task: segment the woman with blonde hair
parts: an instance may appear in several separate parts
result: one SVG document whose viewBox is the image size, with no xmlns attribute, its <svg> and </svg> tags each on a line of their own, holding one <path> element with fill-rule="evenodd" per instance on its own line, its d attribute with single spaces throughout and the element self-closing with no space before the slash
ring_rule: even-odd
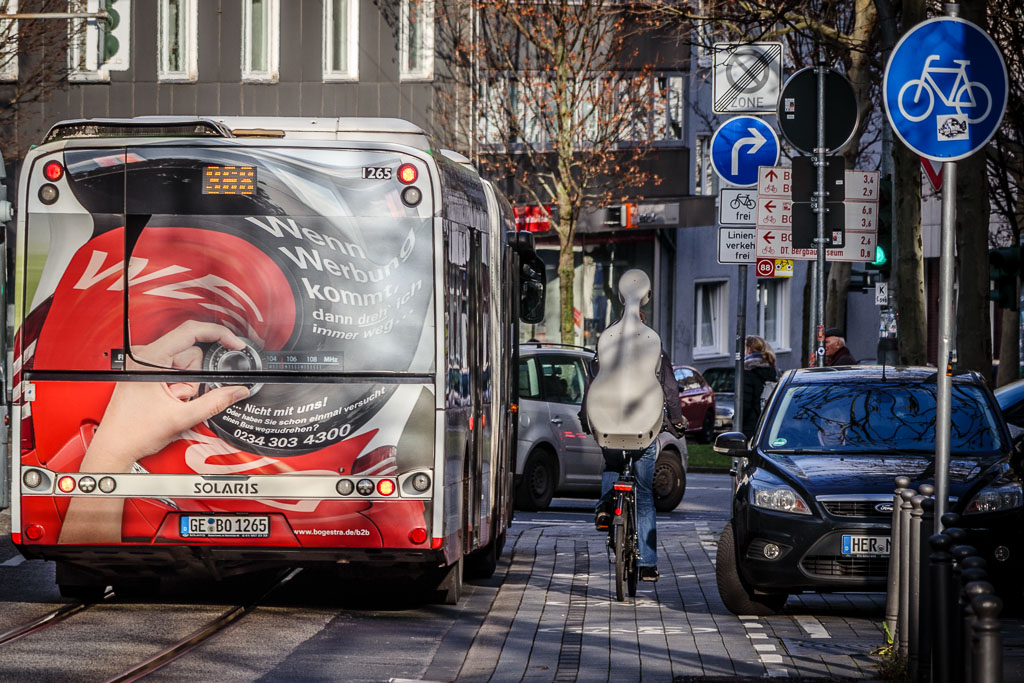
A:
<svg viewBox="0 0 1024 683">
<path fill-rule="evenodd" d="M 749 438 L 753 436 L 762 411 L 762 396 L 766 387 L 777 382 L 779 374 L 775 366 L 776 357 L 769 344 L 761 337 L 750 335 L 745 338 L 745 350 L 743 374 L 743 416 L 741 431 Z"/>
</svg>

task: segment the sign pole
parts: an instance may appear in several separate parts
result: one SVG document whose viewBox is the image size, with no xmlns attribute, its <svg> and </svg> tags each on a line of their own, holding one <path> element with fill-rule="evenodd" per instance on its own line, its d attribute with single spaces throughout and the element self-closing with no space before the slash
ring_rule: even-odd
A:
<svg viewBox="0 0 1024 683">
<path fill-rule="evenodd" d="M 733 431 L 742 432 L 743 408 L 743 370 L 746 329 L 746 313 L 747 265 L 740 265 L 738 277 L 736 336 L 736 351 L 734 385 L 734 412 Z"/>
<path fill-rule="evenodd" d="M 947 507 L 950 454 L 951 384 L 952 365 L 954 241 L 954 232 L 956 213 L 956 200 L 957 162 L 944 162 L 941 219 L 940 288 L 939 315 L 939 342 L 937 364 L 937 392 L 935 442 L 936 446 L 935 465 L 935 532 L 940 533 L 943 527 L 941 517 Z"/>
<path fill-rule="evenodd" d="M 817 223 L 817 251 L 815 279 L 815 354 L 815 366 L 824 367 L 824 283 L 825 261 L 825 222 L 826 214 L 825 189 L 825 166 L 826 162 L 825 135 L 825 81 L 827 69 L 824 63 L 819 45 L 818 50 L 817 81 L 817 145 L 815 151 L 815 165 L 817 169 L 817 187 L 815 208 Z"/>
<path fill-rule="evenodd" d="M 953 161 L 943 162 L 941 221 L 939 331 L 935 441 L 936 445 L 935 466 L 935 501 L 934 528 L 936 533 L 941 533 L 943 528 L 941 517 L 947 511 L 949 479 L 951 424 L 951 382 L 953 355 L 953 294 L 956 203 L 957 163 Z M 957 17 L 959 13 L 959 3 L 945 3 L 946 16 Z"/>
</svg>

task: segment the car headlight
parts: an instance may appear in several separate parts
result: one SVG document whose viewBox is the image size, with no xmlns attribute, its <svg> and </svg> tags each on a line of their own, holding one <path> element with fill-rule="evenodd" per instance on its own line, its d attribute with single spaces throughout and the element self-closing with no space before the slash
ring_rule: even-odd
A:
<svg viewBox="0 0 1024 683">
<path fill-rule="evenodd" d="M 750 503 L 756 507 L 783 512 L 808 515 L 812 513 L 800 495 L 791 488 L 787 486 L 776 484 L 769 484 L 752 480 L 750 490 Z"/>
<path fill-rule="evenodd" d="M 1024 503 L 1024 495 L 1020 483 L 1011 483 L 994 486 L 990 486 L 983 489 L 971 500 L 965 509 L 964 514 L 970 514 L 987 513 L 1008 510 L 1021 507 Z"/>
</svg>

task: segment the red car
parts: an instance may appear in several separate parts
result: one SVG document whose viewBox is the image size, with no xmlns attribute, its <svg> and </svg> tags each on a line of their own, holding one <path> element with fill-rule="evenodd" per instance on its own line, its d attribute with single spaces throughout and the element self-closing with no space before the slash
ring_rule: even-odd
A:
<svg viewBox="0 0 1024 683">
<path fill-rule="evenodd" d="M 715 392 L 697 369 L 683 365 L 673 365 L 675 378 L 678 383 L 682 412 L 689 424 L 687 431 L 687 436 L 694 436 L 700 443 L 710 443 L 714 437 L 715 427 Z"/>
</svg>

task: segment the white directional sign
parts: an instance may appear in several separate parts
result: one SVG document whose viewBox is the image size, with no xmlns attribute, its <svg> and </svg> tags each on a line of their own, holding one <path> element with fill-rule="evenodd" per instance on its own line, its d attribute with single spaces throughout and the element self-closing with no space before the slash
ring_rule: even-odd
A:
<svg viewBox="0 0 1024 683">
<path fill-rule="evenodd" d="M 759 168 L 756 219 L 757 236 L 755 254 L 756 258 L 815 260 L 817 249 L 793 249 L 791 245 L 793 213 L 792 190 L 792 168 L 771 166 Z M 846 261 L 869 262 L 875 259 L 874 247 L 876 240 L 879 187 L 879 175 L 878 171 L 846 170 L 844 182 L 846 198 L 844 204 L 844 220 L 845 240 L 841 232 L 832 233 L 834 246 L 826 249 L 826 259 L 832 261 Z"/>
<path fill-rule="evenodd" d="M 777 42 L 767 43 L 741 43 L 737 44 L 715 43 L 715 63 L 713 83 L 713 111 L 718 114 L 739 113 L 775 112 L 782 82 L 782 44 Z"/>
<path fill-rule="evenodd" d="M 754 254 L 755 248 L 755 229 L 751 227 L 720 227 L 718 231 L 718 263 L 723 264 L 751 264 L 755 262 Z"/>
<path fill-rule="evenodd" d="M 720 191 L 719 198 L 719 224 L 725 226 L 753 226 L 755 222 L 755 213 L 757 198 L 757 193 L 751 189 L 745 189 L 725 188 Z"/>
</svg>

